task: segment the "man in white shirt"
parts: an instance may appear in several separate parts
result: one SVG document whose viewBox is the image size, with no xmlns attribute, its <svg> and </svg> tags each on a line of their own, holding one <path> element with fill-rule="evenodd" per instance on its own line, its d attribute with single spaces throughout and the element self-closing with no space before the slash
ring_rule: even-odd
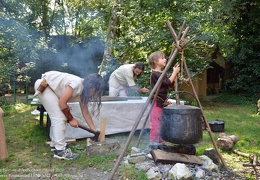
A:
<svg viewBox="0 0 260 180">
<path fill-rule="evenodd" d="M 140 76 L 144 69 L 144 64 L 140 62 L 138 62 L 134 64 L 126 64 L 121 66 L 117 69 L 110 75 L 109 82 L 109 96 L 119 96 L 124 97 L 122 96 L 127 96 L 127 87 L 128 87 L 138 92 L 142 92 L 145 93 L 150 91 L 146 88 L 145 87 L 141 88 L 137 87 L 134 80 L 139 76 Z"/>
</svg>

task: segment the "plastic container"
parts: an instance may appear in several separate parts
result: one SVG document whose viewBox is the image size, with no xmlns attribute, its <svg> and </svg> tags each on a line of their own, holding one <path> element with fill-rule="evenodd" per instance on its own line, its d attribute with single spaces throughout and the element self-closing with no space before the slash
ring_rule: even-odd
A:
<svg viewBox="0 0 260 180">
<path fill-rule="evenodd" d="M 216 132 L 223 132 L 224 131 L 225 121 L 221 120 L 215 120 L 210 122 L 209 123 L 209 124 L 211 131 Z"/>
</svg>

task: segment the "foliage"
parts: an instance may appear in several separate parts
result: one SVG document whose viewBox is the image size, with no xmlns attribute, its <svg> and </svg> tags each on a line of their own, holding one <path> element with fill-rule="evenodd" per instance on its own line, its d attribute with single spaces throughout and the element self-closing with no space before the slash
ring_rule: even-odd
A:
<svg viewBox="0 0 260 180">
<path fill-rule="evenodd" d="M 230 89 L 236 92 L 242 93 L 246 93 L 250 95 L 260 96 L 259 92 L 260 84 L 259 86 L 260 70 L 260 64 L 259 60 L 260 56 L 259 52 L 260 40 L 260 35 L 259 31 L 260 25 L 260 2 L 256 1 L 248 1 L 246 2 L 239 0 L 233 3 L 234 10 L 231 12 L 239 14 L 239 18 L 234 22 L 234 26 L 232 26 L 233 37 L 237 40 L 237 44 L 235 47 L 233 52 L 229 54 L 228 59 L 230 61 L 233 63 L 233 78 L 230 82 Z"/>
<path fill-rule="evenodd" d="M 257 80 L 259 76 L 259 65 L 257 48 L 259 44 L 258 32 L 259 20 L 259 3 L 254 0 L 248 1 L 235 0 L 231 1 L 226 0 L 216 1 L 211 0 L 199 1 L 158 1 L 144 0 L 140 1 L 128 0 L 121 0 L 93 1 L 67 0 L 57 1 L 17 0 L 7 1 L 1 0 L 0 5 L 0 43 L 1 47 L 0 54 L 0 77 L 9 77 L 13 74 L 17 75 L 15 70 L 23 68 L 25 63 L 35 62 L 35 68 L 29 71 L 29 76 L 39 77 L 42 72 L 52 69 L 70 72 L 84 76 L 85 74 L 76 72 L 79 67 L 95 66 L 95 68 L 87 69 L 85 73 L 97 71 L 98 68 L 102 68 L 102 75 L 108 77 L 112 71 L 122 64 L 140 61 L 146 63 L 148 55 L 154 51 L 161 50 L 165 52 L 167 57 L 171 56 L 173 40 L 165 22 L 169 20 L 178 36 L 182 23 L 186 21 L 186 25 L 180 35 L 182 34 L 186 27 L 190 27 L 187 38 L 197 37 L 185 47 L 185 55 L 191 74 L 198 74 L 209 67 L 209 62 L 213 59 L 212 55 L 215 50 L 219 49 L 223 57 L 234 64 L 233 69 L 234 80 L 227 80 L 225 87 L 234 92 L 242 91 L 243 93 L 256 94 L 259 87 Z M 113 37 L 112 57 L 108 64 L 104 64 L 104 68 L 100 66 L 104 49 L 109 43 L 107 38 L 110 27 L 116 31 Z M 92 52 L 92 41 L 98 44 L 93 48 L 99 50 L 96 58 L 89 57 L 86 52 Z M 139 85 L 146 86 L 147 81 L 142 81 Z M 176 56 L 175 62 L 180 60 L 180 56 Z M 148 79 L 149 75 L 145 73 L 143 77 Z M 29 80 L 29 77 L 22 77 L 23 80 Z M 116 20 L 112 27 L 111 20 Z M 72 62 L 79 65 L 76 68 Z M 243 86 L 244 82 L 248 86 Z"/>
<path fill-rule="evenodd" d="M 29 77 L 26 74 L 27 70 L 34 66 L 34 62 L 38 57 L 37 50 L 41 43 L 40 40 L 34 38 L 35 34 L 31 29 L 26 22 L 19 20 L 19 18 L 23 18 L 25 15 L 20 14 L 21 12 L 16 10 L 22 7 L 20 3 L 14 5 L 12 1 L 3 3 L 0 9 L 0 44 L 1 48 L 0 53 L 0 83 L 10 83 L 10 76 L 16 75 L 17 81 L 29 81 Z"/>
</svg>

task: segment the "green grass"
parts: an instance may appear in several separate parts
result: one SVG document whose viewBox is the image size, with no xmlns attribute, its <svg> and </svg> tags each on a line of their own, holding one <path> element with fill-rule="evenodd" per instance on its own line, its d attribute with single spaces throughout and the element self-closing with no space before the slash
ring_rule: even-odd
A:
<svg viewBox="0 0 260 180">
<path fill-rule="evenodd" d="M 86 140 L 80 140 L 75 143 L 71 144 L 72 151 L 78 153 L 82 156 L 74 161 L 63 161 L 52 158 L 53 153 L 49 151 L 49 147 L 44 143 L 49 140 L 45 127 L 40 127 L 38 117 L 30 114 L 36 108 L 26 104 L 18 103 L 16 104 L 8 104 L 1 107 L 5 112 L 4 122 L 6 133 L 6 139 L 9 156 L 8 158 L 0 162 L 0 180 L 7 179 L 12 175 L 29 175 L 32 173 L 53 174 L 58 176 L 58 179 L 74 179 L 63 174 L 70 173 L 76 174 L 89 167 L 96 169 L 106 174 L 109 174 L 118 156 L 113 154 L 106 156 L 89 156 L 83 151 L 78 149 L 86 148 Z M 201 103 L 208 123 L 213 120 L 220 119 L 225 121 L 225 133 L 229 135 L 236 135 L 239 139 L 233 149 L 238 149 L 243 152 L 253 155 L 256 153 L 260 154 L 260 143 L 259 139 L 260 135 L 260 120 L 259 115 L 256 115 L 256 107 L 252 102 L 254 101 L 244 99 L 241 104 L 241 97 L 230 96 L 229 99 L 225 94 L 225 98 L 221 97 Z M 116 173 L 125 179 L 145 179 L 145 173 L 137 170 L 132 166 L 120 166 Z M 230 168 L 242 170 L 241 161 L 240 164 L 232 159 L 234 158 L 242 160 L 246 162 L 248 160 L 231 152 L 219 150 Z M 196 145 L 197 155 L 202 155 L 205 149 L 209 148 L 213 148 L 212 141 L 207 131 L 203 131 L 203 140 Z M 120 141 L 121 146 L 124 146 L 129 133 L 124 134 L 112 136 Z M 133 137 L 126 154 L 129 154 L 131 147 L 136 145 L 138 134 Z M 143 150 L 147 146 L 148 140 L 142 139 L 140 146 Z M 213 132 L 213 137 L 216 142 L 219 134 Z M 244 174 L 249 179 L 253 179 L 249 170 L 248 174 Z M 223 102 L 223 99 L 228 99 L 227 104 Z M 235 101 L 235 98 L 240 99 Z"/>
</svg>

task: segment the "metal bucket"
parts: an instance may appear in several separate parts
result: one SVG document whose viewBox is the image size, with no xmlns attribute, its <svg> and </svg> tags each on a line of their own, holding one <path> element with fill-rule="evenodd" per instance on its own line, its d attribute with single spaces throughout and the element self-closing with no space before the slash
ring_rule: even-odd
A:
<svg viewBox="0 0 260 180">
<path fill-rule="evenodd" d="M 201 112 L 200 108 L 192 106 L 184 105 L 177 105 L 173 106 L 168 106 L 163 108 L 162 119 L 160 133 L 160 137 L 165 141 L 177 144 L 194 144 L 200 142 L 202 139 L 202 121 Z"/>
</svg>

